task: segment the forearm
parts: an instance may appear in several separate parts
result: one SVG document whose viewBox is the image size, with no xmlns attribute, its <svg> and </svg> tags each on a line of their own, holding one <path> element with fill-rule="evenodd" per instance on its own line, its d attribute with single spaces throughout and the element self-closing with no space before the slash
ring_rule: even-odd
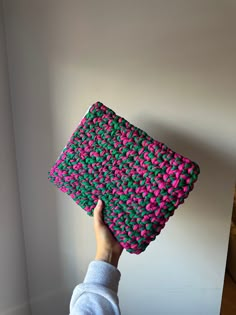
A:
<svg viewBox="0 0 236 315">
<path fill-rule="evenodd" d="M 120 273 L 118 269 L 111 264 L 99 260 L 95 260 L 90 263 L 83 283 L 75 287 L 72 296 L 70 304 L 70 315 L 84 314 L 115 315 L 120 315 L 118 296 L 117 295 L 120 278 Z"/>
</svg>

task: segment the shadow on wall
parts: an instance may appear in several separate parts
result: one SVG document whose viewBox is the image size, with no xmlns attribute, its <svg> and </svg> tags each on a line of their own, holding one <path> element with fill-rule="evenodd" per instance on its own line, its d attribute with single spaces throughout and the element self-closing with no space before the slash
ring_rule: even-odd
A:
<svg viewBox="0 0 236 315">
<path fill-rule="evenodd" d="M 38 181 L 32 180 L 32 191 L 38 193 L 38 204 L 35 209 L 40 209 L 40 213 L 32 215 L 33 226 L 40 228 L 32 238 L 33 232 L 29 233 L 29 253 L 34 247 L 35 255 L 30 254 L 29 257 L 35 256 L 38 259 L 31 264 L 32 268 L 31 279 L 30 283 L 38 290 L 37 294 L 32 294 L 30 301 L 34 315 L 49 314 L 67 314 L 69 310 L 69 304 L 73 287 L 71 287 L 70 276 L 67 280 L 67 269 L 70 268 L 70 275 L 74 275 L 74 286 L 78 281 L 78 270 L 74 270 L 77 267 L 75 263 L 68 266 L 64 263 L 67 259 L 63 232 L 68 229 L 66 228 L 67 220 L 63 221 L 66 216 L 72 220 L 71 217 L 66 214 L 66 210 L 61 202 L 62 199 L 69 199 L 66 194 L 62 194 L 48 179 L 48 172 L 58 157 L 58 148 L 55 143 L 57 136 L 55 132 L 53 116 L 55 114 L 51 105 L 54 101 L 50 84 L 49 75 L 46 79 L 46 62 L 47 58 L 43 58 L 44 66 L 41 70 L 39 65 L 34 65 L 40 84 L 34 86 L 42 86 L 38 92 L 41 97 L 36 96 L 33 112 L 36 116 L 35 123 L 36 124 L 32 138 L 35 137 L 38 139 L 31 139 L 31 144 L 32 155 L 30 159 L 32 163 L 32 168 L 35 172 L 34 177 Z M 78 244 L 75 242 L 69 245 L 74 248 L 75 254 Z M 41 127 L 40 132 L 36 129 Z M 44 94 L 46 90 L 49 94 Z M 35 247 L 39 242 L 39 247 Z M 30 211 L 30 207 L 26 209 Z M 47 69 L 50 69 L 49 64 Z M 34 130 L 30 127 L 29 130 Z M 27 217 L 30 217 L 28 212 Z M 34 293 L 34 290 L 29 291 Z M 42 96 L 44 100 L 42 103 Z M 79 225 L 78 229 L 81 230 Z M 59 149 L 61 151 L 63 147 Z"/>
<path fill-rule="evenodd" d="M 31 56 L 37 56 L 31 59 L 28 54 L 25 56 L 19 49 L 16 63 L 11 64 L 17 74 L 26 73 L 30 76 L 27 81 L 13 75 L 11 79 L 13 93 L 13 114 L 14 118 L 19 180 L 24 228 L 29 289 L 29 299 L 33 315 L 50 314 L 68 314 L 68 303 L 71 292 L 66 291 L 63 264 L 63 250 L 60 239 L 60 221 L 57 190 L 48 182 L 47 173 L 55 160 L 57 155 L 54 142 L 55 136 L 53 130 L 53 112 L 51 108 L 52 97 L 48 71 L 49 67 L 48 63 L 47 52 L 32 45 L 31 50 Z M 32 42 L 43 42 L 44 38 L 38 34 L 32 33 Z M 22 62 L 26 58 L 28 62 Z"/>
<path fill-rule="evenodd" d="M 216 208 L 207 205 L 215 198 L 224 198 L 225 186 L 225 180 L 231 177 L 228 175 L 235 171 L 235 164 L 233 158 L 225 154 L 220 148 L 220 143 L 218 148 L 214 147 L 211 143 L 206 143 L 204 139 L 200 139 L 193 135 L 191 135 L 178 128 L 173 128 L 173 126 L 144 115 L 142 118 L 140 116 L 136 117 L 137 125 L 144 130 L 155 139 L 166 144 L 173 150 L 185 156 L 198 163 L 200 167 L 200 173 L 198 181 L 196 184 L 196 188 L 193 189 L 201 195 L 194 194 L 190 196 L 195 199 L 196 202 L 199 206 L 198 215 L 203 215 L 209 217 L 209 219 L 217 213 L 218 218 L 225 216 L 225 212 L 228 213 L 228 209 Z"/>
</svg>

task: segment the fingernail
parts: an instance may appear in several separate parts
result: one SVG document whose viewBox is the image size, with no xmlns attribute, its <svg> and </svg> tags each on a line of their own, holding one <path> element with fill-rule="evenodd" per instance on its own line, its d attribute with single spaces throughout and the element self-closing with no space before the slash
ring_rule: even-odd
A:
<svg viewBox="0 0 236 315">
<path fill-rule="evenodd" d="M 99 199 L 97 204 L 99 205 L 97 206 L 101 206 L 102 205 L 102 201 L 103 200 Z"/>
</svg>

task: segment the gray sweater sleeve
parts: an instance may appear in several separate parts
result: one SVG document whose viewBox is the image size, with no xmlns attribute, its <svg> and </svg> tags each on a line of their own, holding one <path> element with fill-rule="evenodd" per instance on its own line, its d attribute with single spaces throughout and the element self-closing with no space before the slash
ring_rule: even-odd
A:
<svg viewBox="0 0 236 315">
<path fill-rule="evenodd" d="M 121 274 L 117 268 L 110 264 L 102 261 L 92 261 L 88 267 L 87 273 L 85 277 L 84 282 L 76 286 L 73 292 L 70 303 L 70 315 L 120 315 L 119 302 L 117 294 L 118 290 L 118 286 Z"/>
</svg>

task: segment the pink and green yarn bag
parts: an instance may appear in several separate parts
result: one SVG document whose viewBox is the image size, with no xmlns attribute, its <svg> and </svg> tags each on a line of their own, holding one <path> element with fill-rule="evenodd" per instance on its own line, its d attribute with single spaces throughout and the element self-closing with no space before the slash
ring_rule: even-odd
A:
<svg viewBox="0 0 236 315">
<path fill-rule="evenodd" d="M 81 121 L 50 171 L 48 178 L 53 183 L 62 191 L 67 193 L 73 200 L 91 216 L 99 198 L 103 200 L 104 206 L 104 221 L 119 242 L 128 252 L 138 254 L 144 251 L 150 242 L 154 240 L 164 227 L 170 216 L 174 214 L 175 209 L 187 198 L 200 172 L 199 166 L 189 159 L 173 151 L 164 144 L 152 138 L 144 131 L 133 125 L 100 102 L 96 102 L 89 109 Z"/>
</svg>

